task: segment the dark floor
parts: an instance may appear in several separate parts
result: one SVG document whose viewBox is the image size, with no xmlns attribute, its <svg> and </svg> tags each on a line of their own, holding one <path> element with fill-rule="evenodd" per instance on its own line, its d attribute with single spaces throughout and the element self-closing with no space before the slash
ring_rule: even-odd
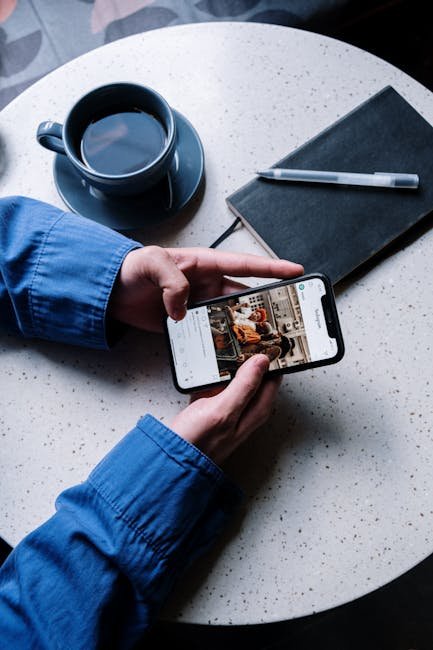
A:
<svg viewBox="0 0 433 650">
<path fill-rule="evenodd" d="M 373 53 L 401 69 L 433 91 L 433 24 L 430 17 L 432 5 L 430 0 L 400 0 L 396 2 L 378 3 L 384 7 L 376 11 L 372 10 L 366 12 L 362 19 L 342 26 L 333 32 L 336 37 Z"/>
<path fill-rule="evenodd" d="M 243 627 L 218 627 L 166 625 L 157 627 L 152 637 L 151 650 L 158 650 L 163 647 L 175 647 L 179 650 L 219 650 L 223 647 L 227 650 L 242 648 L 255 650 L 433 650 L 433 619 L 432 615 L 433 593 L 433 559 L 430 557 L 404 576 L 378 591 L 347 605 L 319 614 L 287 622 L 273 624 Z"/>
<path fill-rule="evenodd" d="M 359 46 L 391 62 L 433 90 L 433 24 L 429 16 L 430 3 L 422 0 L 400 0 L 376 2 L 369 0 L 330 1 L 314 2 L 266 0 L 202 0 L 194 3 L 162 1 L 110 22 L 108 9 L 105 22 L 80 31 L 83 39 L 81 52 L 127 34 L 170 24 L 213 19 L 250 20 L 296 26 L 327 34 Z M 433 650 L 433 555 L 402 577 L 378 591 L 347 605 L 321 614 L 292 621 L 269 625 L 242 627 L 217 627 L 177 625 L 158 625 L 145 644 L 146 648 L 174 647 L 179 650 L 248 648 L 252 650 L 399 650 Z M 0 108 L 29 85 L 58 65 L 81 53 L 76 45 L 60 43 L 64 36 L 62 29 L 70 23 L 60 19 L 62 12 L 69 12 L 74 5 L 77 9 L 75 19 L 90 17 L 92 6 L 110 0 L 59 0 L 55 3 L 42 0 L 21 0 L 18 7 L 16 0 L 0 0 Z M 314 5 L 326 8 L 315 13 L 309 10 Z M 0 542 L 0 557 L 9 549 Z M 48 9 L 59 14 L 49 20 Z M 27 22 L 27 31 L 20 26 Z M 75 36 L 77 30 L 68 30 Z"/>
</svg>

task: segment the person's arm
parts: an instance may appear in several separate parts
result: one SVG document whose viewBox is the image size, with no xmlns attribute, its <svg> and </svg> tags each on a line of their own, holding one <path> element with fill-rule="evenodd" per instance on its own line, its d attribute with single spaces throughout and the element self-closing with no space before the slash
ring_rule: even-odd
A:
<svg viewBox="0 0 433 650">
<path fill-rule="evenodd" d="M 67 491 L 57 501 L 57 513 L 45 524 L 25 538 L 8 559 L 0 574 L 0 637 L 9 647 L 130 647 L 151 622 L 181 571 L 212 542 L 240 497 L 211 459 L 219 463 L 269 416 L 278 382 L 262 382 L 269 361 L 260 355 L 245 364 L 228 388 L 218 395 L 197 399 L 177 416 L 169 429 L 149 416 L 111 452 L 85 483 Z M 105 315 L 116 321 L 149 329 L 160 327 L 163 313 L 182 317 L 190 283 L 202 297 L 239 288 L 224 275 L 291 276 L 301 269 L 287 262 L 269 261 L 253 256 L 239 256 L 202 249 L 162 249 L 152 247 L 130 250 L 140 245 L 87 220 L 28 199 L 16 198 L 0 201 L 0 258 L 2 319 L 6 325 L 22 334 L 106 348 Z"/>
<path fill-rule="evenodd" d="M 95 348 L 107 348 L 117 336 L 116 325 L 106 322 L 107 305 L 118 273 L 126 255 L 140 244 L 90 220 L 39 201 L 24 197 L 10 197 L 0 199 L 0 327 L 14 333 L 18 333 L 26 337 L 48 339 Z"/>
<path fill-rule="evenodd" d="M 256 255 L 228 253 L 206 248 L 182 248 L 176 249 L 142 245 L 106 227 L 77 215 L 26 197 L 9 197 L 0 200 L 0 326 L 29 337 L 42 338 L 91 347 L 107 348 L 115 337 L 115 330 L 119 323 L 151 331 L 162 331 L 162 318 L 167 314 L 178 321 L 184 317 L 188 298 L 198 301 L 238 291 L 245 286 L 226 276 L 291 278 L 303 272 L 302 266 L 285 260 L 272 260 Z"/>
<path fill-rule="evenodd" d="M 154 621 L 160 607 L 185 569 L 211 545 L 238 503 L 241 495 L 213 462 L 221 462 L 270 416 L 279 380 L 262 381 L 269 364 L 262 354 L 246 362 L 230 385 L 216 396 L 198 398 L 173 419 L 171 430 L 150 416 L 141 419 L 137 425 L 94 470 L 87 481 L 64 492 L 56 502 L 57 512 L 51 519 L 24 539 L 10 555 L 0 571 L 0 637 L 5 647 L 22 648 L 132 648 Z"/>
<path fill-rule="evenodd" d="M 224 476 L 221 470 L 197 449 L 150 416 L 146 416 L 110 453 L 91 474 L 87 481 L 64 492 L 56 501 L 57 512 L 51 519 L 24 539 L 11 554 L 0 572 L 0 646 L 7 648 L 70 648 L 91 650 L 95 648 L 131 648 L 150 626 L 180 573 L 210 545 L 239 501 L 240 493 Z"/>
<path fill-rule="evenodd" d="M 233 307 L 229 306 L 230 305 L 225 305 L 224 308 L 225 312 L 230 323 L 234 323 L 237 321 L 235 321 L 237 314 L 238 313 L 234 311 Z"/>
</svg>

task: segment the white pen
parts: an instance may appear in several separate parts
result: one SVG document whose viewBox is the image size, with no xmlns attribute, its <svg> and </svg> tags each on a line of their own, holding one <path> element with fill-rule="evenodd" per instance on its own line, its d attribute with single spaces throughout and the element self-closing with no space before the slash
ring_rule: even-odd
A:
<svg viewBox="0 0 433 650">
<path fill-rule="evenodd" d="M 342 184 L 364 186 L 416 189 L 419 184 L 419 179 L 418 174 L 377 172 L 371 173 L 360 173 L 329 171 L 271 168 L 266 170 L 255 172 L 260 176 L 269 179 L 285 181 L 298 181 Z"/>
</svg>

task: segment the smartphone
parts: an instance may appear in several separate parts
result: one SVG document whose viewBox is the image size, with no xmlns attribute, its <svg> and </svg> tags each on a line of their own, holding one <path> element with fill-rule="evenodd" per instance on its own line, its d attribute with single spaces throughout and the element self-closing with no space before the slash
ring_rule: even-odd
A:
<svg viewBox="0 0 433 650">
<path fill-rule="evenodd" d="M 253 354 L 262 353 L 269 357 L 269 374 L 284 374 L 338 362 L 344 356 L 344 346 L 331 282 L 327 276 L 318 273 L 248 289 L 239 293 L 216 298 L 190 306 L 183 320 L 176 321 L 168 317 L 165 322 L 166 333 L 169 340 L 170 360 L 175 386 L 181 392 L 186 393 L 218 386 L 228 382 L 234 377 L 239 367 Z"/>
</svg>

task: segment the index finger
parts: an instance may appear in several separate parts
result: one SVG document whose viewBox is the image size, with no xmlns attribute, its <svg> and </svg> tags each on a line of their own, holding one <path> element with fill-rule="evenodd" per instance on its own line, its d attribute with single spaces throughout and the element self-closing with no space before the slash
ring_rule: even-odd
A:
<svg viewBox="0 0 433 650">
<path fill-rule="evenodd" d="M 288 260 L 274 259 L 263 256 L 245 253 L 233 253 L 206 248 L 196 247 L 198 248 L 166 249 L 174 257 L 177 264 L 187 264 L 189 259 L 194 259 L 195 270 L 214 275 L 228 275 L 236 277 L 251 277 L 288 278 L 295 277 L 302 274 L 304 270 L 302 265 Z"/>
</svg>

